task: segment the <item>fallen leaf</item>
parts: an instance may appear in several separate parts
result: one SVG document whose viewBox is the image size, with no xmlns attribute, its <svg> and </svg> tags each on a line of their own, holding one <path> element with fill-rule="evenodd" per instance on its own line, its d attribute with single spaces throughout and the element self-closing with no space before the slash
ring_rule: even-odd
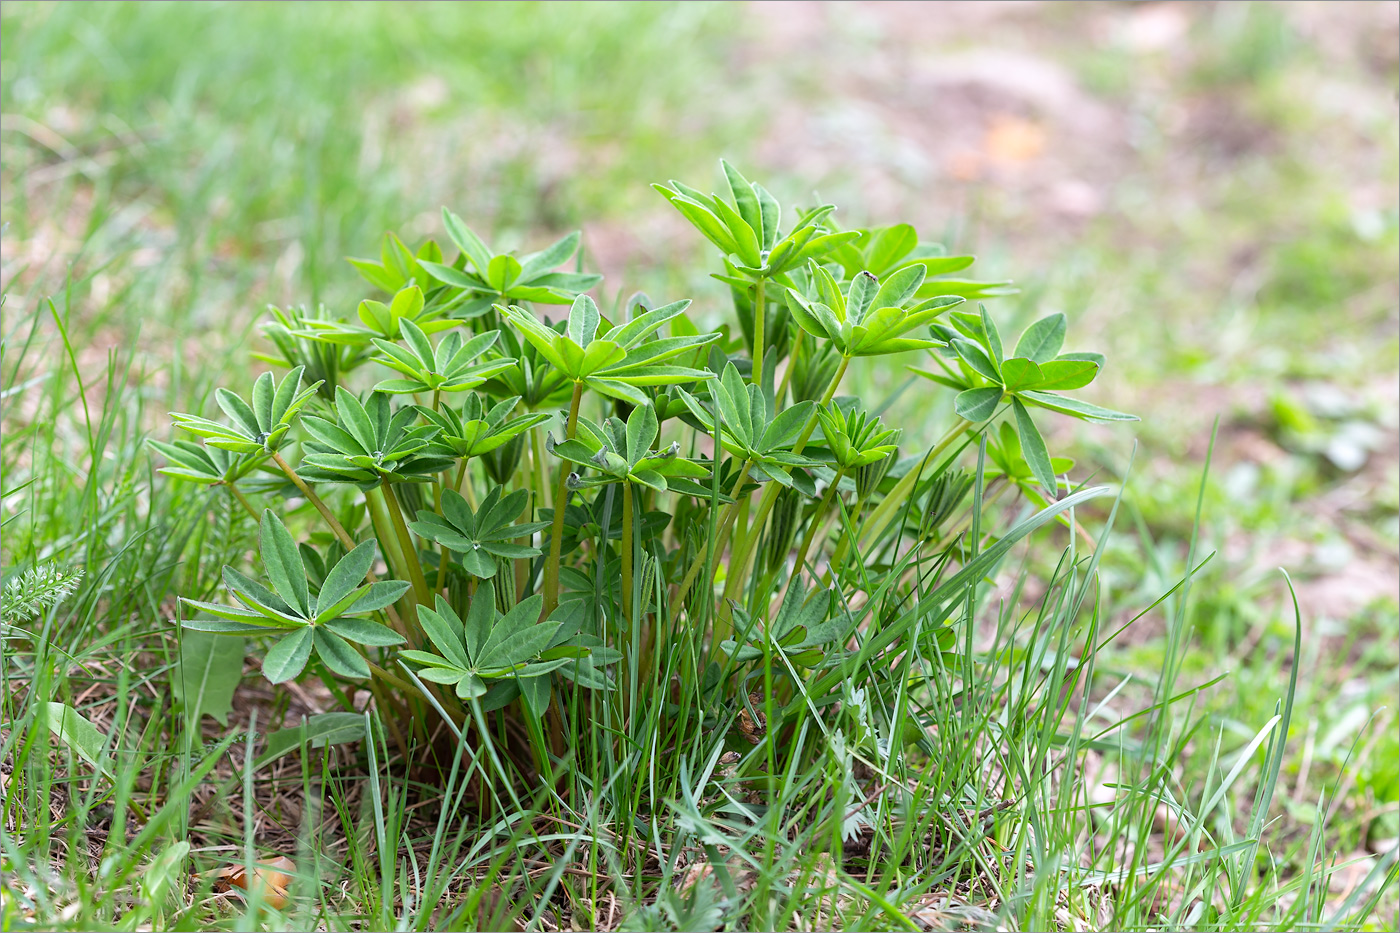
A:
<svg viewBox="0 0 1400 933">
<path fill-rule="evenodd" d="M 253 866 L 251 886 L 246 866 L 241 864 L 227 866 L 209 873 L 214 878 L 214 893 L 234 893 L 234 889 L 238 889 L 246 899 L 251 887 L 253 895 L 272 908 L 280 910 L 288 903 L 288 890 L 296 870 L 295 862 L 284 856 L 260 861 Z"/>
</svg>

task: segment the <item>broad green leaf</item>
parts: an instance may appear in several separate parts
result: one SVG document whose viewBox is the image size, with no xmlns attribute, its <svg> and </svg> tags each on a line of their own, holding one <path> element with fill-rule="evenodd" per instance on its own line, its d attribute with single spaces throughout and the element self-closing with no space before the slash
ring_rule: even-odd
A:
<svg viewBox="0 0 1400 933">
<path fill-rule="evenodd" d="M 367 734 L 365 714 L 345 712 L 330 712 L 309 716 L 304 720 L 304 724 L 285 728 L 269 734 L 262 753 L 255 763 L 255 768 L 259 768 L 291 752 L 304 747 L 317 748 L 365 739 Z"/>
<path fill-rule="evenodd" d="M 982 376 L 994 382 L 1001 383 L 1001 375 L 985 351 L 980 347 L 963 338 L 954 338 L 951 342 L 951 346 L 968 365 Z"/>
<path fill-rule="evenodd" d="M 1095 423 L 1127 422 L 1140 420 L 1137 416 L 1105 408 L 1073 398 L 1039 390 L 1028 390 L 1018 393 L 1022 399 L 1045 408 Z"/>
<path fill-rule="evenodd" d="M 1089 384 L 1094 380 L 1100 368 L 1099 364 L 1088 361 L 1053 360 L 1040 364 L 1042 375 L 1041 381 L 1032 387 L 1041 390 L 1067 390 L 1080 388 Z"/>
<path fill-rule="evenodd" d="M 486 279 L 488 284 L 499 293 L 505 294 L 519 278 L 522 271 L 522 265 L 515 257 L 507 254 L 502 254 L 494 257 L 490 262 L 486 271 Z"/>
<path fill-rule="evenodd" d="M 1006 360 L 1002 363 L 1001 370 L 1002 380 L 1006 389 L 1013 392 L 1023 388 L 1037 386 L 1043 381 L 1042 368 L 1030 360 L 1018 357 Z"/>
<path fill-rule="evenodd" d="M 376 551 L 375 541 L 369 540 L 361 543 L 348 553 L 327 573 L 316 601 L 318 621 L 333 617 L 346 608 L 338 605 L 358 588 L 373 565 Z"/>
<path fill-rule="evenodd" d="M 423 606 L 418 609 L 420 623 L 432 643 L 443 656 L 457 667 L 468 670 L 472 665 L 464 649 L 462 636 L 457 618 L 448 605 L 438 596 L 438 608 L 443 614 Z M 454 620 L 450 624 L 444 614 Z"/>
<path fill-rule="evenodd" d="M 270 509 L 265 509 L 260 524 L 260 551 L 268 577 L 275 591 L 287 605 L 305 617 L 310 617 L 310 602 L 305 567 L 295 541 L 282 522 Z"/>
<path fill-rule="evenodd" d="M 1028 327 L 1018 340 L 1014 353 L 1015 357 L 1022 357 L 1041 364 L 1054 359 L 1062 347 L 1067 328 L 1067 321 L 1064 313 L 1055 313 L 1040 319 Z"/>
<path fill-rule="evenodd" d="M 913 250 L 918 241 L 916 229 L 908 224 L 896 224 L 882 230 L 875 235 L 869 249 L 868 267 L 877 274 L 882 274 Z"/>
<path fill-rule="evenodd" d="M 537 719 L 542 717 L 548 709 L 551 696 L 551 678 L 545 674 L 538 676 L 517 678 L 517 683 L 523 700 L 527 709 Z"/>
<path fill-rule="evenodd" d="M 319 626 L 314 629 L 314 637 L 316 652 L 322 661 L 332 672 L 344 677 L 364 679 L 370 677 L 370 669 L 365 659 L 343 638 L 328 628 Z"/>
<path fill-rule="evenodd" d="M 480 274 L 484 276 L 492 258 L 489 250 L 478 236 L 464 223 L 462 219 L 444 207 L 442 212 L 444 224 L 449 236 Z"/>
<path fill-rule="evenodd" d="M 313 628 L 308 625 L 283 637 L 270 648 L 263 659 L 262 668 L 265 677 L 274 684 L 284 682 L 298 676 L 305 667 L 310 655 L 314 639 Z"/>
<path fill-rule="evenodd" d="M 206 632 L 190 631 L 179 639 L 179 658 L 171 676 L 171 686 L 174 697 L 182 703 L 187 722 L 193 725 L 205 714 L 212 716 L 220 725 L 227 726 L 233 696 L 242 676 L 242 664 L 247 642 L 241 639 L 233 639 Z"/>
<path fill-rule="evenodd" d="M 385 625 L 367 619 L 351 618 L 339 618 L 325 622 L 323 627 L 335 632 L 350 641 L 371 646 L 386 646 L 402 644 L 405 638 Z"/>
<path fill-rule="evenodd" d="M 105 750 L 106 738 L 100 730 L 73 708 L 62 703 L 49 701 L 46 705 L 48 727 L 53 734 L 81 758 L 93 766 L 110 779 L 115 779 L 112 769 L 110 756 Z"/>
<path fill-rule="evenodd" d="M 964 392 L 959 392 L 958 398 L 953 399 L 953 410 L 973 423 L 982 422 L 992 416 L 1000 403 L 1003 392 L 1000 385 L 988 385 L 987 388 L 968 389 Z"/>
<path fill-rule="evenodd" d="M 726 161 L 721 159 L 721 165 L 740 217 L 758 235 L 759 243 L 763 238 L 763 222 L 762 211 L 756 194 L 751 183 L 736 169 Z"/>
<path fill-rule="evenodd" d="M 1052 498 L 1056 498 L 1058 485 L 1045 443 L 1029 413 L 1019 399 L 1013 399 L 1013 405 L 1018 435 L 1022 448 L 1022 453 L 1035 478 Z"/>
<path fill-rule="evenodd" d="M 369 612 L 385 608 L 398 600 L 410 587 L 410 583 L 403 581 L 378 581 L 368 587 L 364 595 L 360 596 L 354 603 L 343 611 L 346 614 L 356 614 Z"/>
</svg>

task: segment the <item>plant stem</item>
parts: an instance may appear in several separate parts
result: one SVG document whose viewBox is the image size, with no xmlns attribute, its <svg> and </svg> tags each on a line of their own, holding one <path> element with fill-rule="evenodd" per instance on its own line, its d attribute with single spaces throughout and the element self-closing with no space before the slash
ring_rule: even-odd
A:
<svg viewBox="0 0 1400 933">
<path fill-rule="evenodd" d="M 413 544 L 399 503 L 387 476 L 381 476 L 381 485 L 391 520 L 398 539 L 415 593 L 419 604 L 431 606 L 432 598 L 418 556 Z M 416 619 L 416 610 L 412 613 Z"/>
<path fill-rule="evenodd" d="M 332 531 L 348 551 L 355 547 L 354 541 L 320 498 L 278 453 L 273 451 L 272 458 L 299 490 L 317 510 Z"/>
<path fill-rule="evenodd" d="M 258 521 L 260 517 L 244 495 L 237 489 L 236 485 L 230 482 L 225 484 L 231 494 L 242 506 L 255 521 Z"/>
<path fill-rule="evenodd" d="M 549 559 L 545 565 L 544 602 L 541 619 L 547 618 L 558 605 L 559 576 L 564 522 L 564 513 L 568 495 L 567 483 L 568 463 L 561 463 L 554 502 L 554 510 Z M 575 383 L 572 396 L 569 414 L 565 427 L 566 440 L 575 437 L 577 420 L 583 389 L 582 383 Z"/>
<path fill-rule="evenodd" d="M 440 547 L 439 561 L 434 588 L 434 592 L 441 592 L 444 586 L 446 571 L 446 566 L 448 562 L 448 550 L 445 545 Z M 439 515 L 443 514 L 442 502 L 443 492 L 443 487 L 448 481 L 448 471 L 443 471 L 439 481 L 434 483 L 435 503 L 435 510 Z"/>
<path fill-rule="evenodd" d="M 633 565 L 633 496 L 631 483 L 623 481 L 623 509 L 621 546 L 622 556 L 622 604 L 624 620 L 630 621 L 632 615 Z"/>
<path fill-rule="evenodd" d="M 534 476 L 532 478 L 534 484 L 537 488 L 537 496 L 536 509 L 549 507 L 548 484 L 546 478 L 546 469 L 540 439 L 539 432 L 538 427 L 529 429 Z"/>
<path fill-rule="evenodd" d="M 959 438 L 972 423 L 960 416 L 953 426 L 934 445 L 920 462 L 919 467 L 908 472 L 872 512 L 857 536 L 858 542 L 863 542 L 883 531 L 918 482 L 926 465 L 937 460 L 941 454 Z M 833 556 L 833 564 L 844 556 L 846 538 Z"/>
<path fill-rule="evenodd" d="M 732 555 L 720 612 L 726 614 L 725 606 L 738 592 L 747 565 L 752 542 L 758 538 L 758 533 L 776 501 L 781 487 L 776 483 L 770 483 L 761 500 L 752 524 L 753 532 L 742 549 L 737 547 Z M 793 453 L 800 454 L 804 449 L 818 423 L 817 412 L 830 403 L 849 365 L 850 357 L 843 356 L 840 364 L 828 386 L 818 406 L 814 409 L 793 448 Z"/>
<path fill-rule="evenodd" d="M 754 301 L 754 319 L 752 369 L 751 381 L 753 385 L 761 385 L 764 354 L 765 350 L 765 305 L 766 291 L 764 278 L 760 276 L 757 280 Z"/>
<path fill-rule="evenodd" d="M 775 394 L 774 400 L 775 406 L 781 406 L 792 379 L 799 353 L 802 347 L 805 331 L 798 327 L 789 357 L 787 366 L 780 384 Z"/>
<path fill-rule="evenodd" d="M 726 536 L 737 515 L 739 493 L 747 477 L 752 461 L 746 460 L 730 493 L 731 502 L 727 506 L 716 532 L 714 554 L 723 553 L 726 541 Z M 690 588 L 699 572 L 706 566 L 711 555 L 706 551 L 701 551 L 692 563 L 676 594 L 675 605 L 682 606 Z"/>
<path fill-rule="evenodd" d="M 802 571 L 807 555 L 815 539 L 818 530 L 824 519 L 844 474 L 844 470 L 838 470 L 826 492 L 813 515 L 798 551 L 797 558 L 792 575 L 792 579 L 796 580 Z"/>
</svg>

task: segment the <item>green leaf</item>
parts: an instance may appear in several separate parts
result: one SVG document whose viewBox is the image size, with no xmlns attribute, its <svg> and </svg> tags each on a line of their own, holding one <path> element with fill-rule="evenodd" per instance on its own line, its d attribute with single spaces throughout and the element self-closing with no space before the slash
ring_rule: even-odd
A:
<svg viewBox="0 0 1400 933">
<path fill-rule="evenodd" d="M 1018 436 L 1021 443 L 1023 455 L 1035 478 L 1053 499 L 1057 497 L 1058 485 L 1045 443 L 1029 413 L 1019 399 L 1014 399 L 1013 404 Z"/>
<path fill-rule="evenodd" d="M 521 282 L 532 282 L 538 277 L 563 264 L 577 252 L 582 232 L 576 231 L 562 238 L 543 250 L 525 257 L 522 263 L 522 270 L 519 277 Z"/>
<path fill-rule="evenodd" d="M 958 394 L 954 400 L 956 413 L 961 417 L 976 424 L 992 417 L 1005 392 L 1001 386 L 994 386 L 967 390 Z"/>
<path fill-rule="evenodd" d="M 738 213 L 746 225 L 758 235 L 758 242 L 762 242 L 764 229 L 762 212 L 757 195 L 751 183 L 736 169 L 722 158 L 720 162 L 736 205 Z"/>
<path fill-rule="evenodd" d="M 95 767 L 108 778 L 115 780 L 109 755 L 105 752 L 106 736 L 74 709 L 62 703 L 49 701 L 46 705 L 48 727 L 54 735 L 81 758 Z"/>
<path fill-rule="evenodd" d="M 917 245 L 918 240 L 915 228 L 908 224 L 897 224 L 886 228 L 877 233 L 869 248 L 868 268 L 877 275 L 885 273 L 893 265 L 911 252 Z"/>
<path fill-rule="evenodd" d="M 517 683 L 523 700 L 528 711 L 537 719 L 541 718 L 548 709 L 551 696 L 551 679 L 547 674 L 538 676 L 517 678 Z"/>
<path fill-rule="evenodd" d="M 502 254 L 494 257 L 490 262 L 485 274 L 487 282 L 494 290 L 502 294 L 506 293 L 519 278 L 523 268 L 520 262 L 514 257 L 507 254 Z"/>
<path fill-rule="evenodd" d="M 221 726 L 227 726 L 234 692 L 240 681 L 246 642 L 200 631 L 190 631 L 179 639 L 179 658 L 171 676 L 171 686 L 174 697 L 182 703 L 187 722 L 193 725 L 205 714 L 212 716 Z"/>
<path fill-rule="evenodd" d="M 1005 361 L 1002 342 L 996 325 L 986 310 L 984 305 L 980 309 L 981 321 L 987 344 L 998 367 Z"/>
<path fill-rule="evenodd" d="M 637 406 L 626 420 L 626 441 L 627 447 L 625 454 L 629 463 L 635 464 L 649 452 L 658 432 L 659 428 L 655 412 L 651 405 Z"/>
<path fill-rule="evenodd" d="M 420 624 L 438 652 L 455 666 L 464 669 L 470 669 L 472 665 L 464 649 L 460 620 L 442 597 L 438 595 L 437 600 L 438 611 L 420 605 L 418 611 Z"/>
<path fill-rule="evenodd" d="M 339 560 L 333 568 L 327 573 L 316 601 L 316 614 L 318 622 L 334 616 L 346 608 L 338 605 L 358 588 L 372 567 L 376 552 L 375 542 L 371 540 L 361 543 Z"/>
<path fill-rule="evenodd" d="M 1019 397 L 1033 404 L 1094 423 L 1128 422 L 1140 420 L 1137 416 L 1101 407 L 1084 401 L 1039 390 L 1026 390 L 1019 393 Z"/>
<path fill-rule="evenodd" d="M 480 274 L 484 276 L 491 261 L 491 254 L 481 239 L 456 215 L 444 207 L 442 212 L 444 224 L 449 236 Z"/>
<path fill-rule="evenodd" d="M 270 648 L 264 658 L 262 665 L 263 674 L 272 683 L 282 683 L 299 675 L 305 667 L 310 655 L 314 640 L 313 629 L 308 625 L 282 638 Z"/>
<path fill-rule="evenodd" d="M 349 618 L 339 618 L 324 622 L 323 627 L 335 632 L 350 641 L 371 646 L 389 646 L 405 643 L 403 636 L 384 625 L 367 619 Z"/>
<path fill-rule="evenodd" d="M 331 712 L 308 716 L 302 725 L 282 729 L 268 735 L 263 752 L 255 763 L 255 768 L 259 768 L 291 752 L 304 747 L 317 748 L 364 739 L 367 731 L 365 713 Z"/>
<path fill-rule="evenodd" d="M 958 353 L 959 357 L 978 373 L 989 380 L 997 383 L 1001 383 L 1001 375 L 985 351 L 980 347 L 963 338 L 954 338 L 951 342 L 952 348 Z"/>
<path fill-rule="evenodd" d="M 347 615 L 370 612 L 385 608 L 398 600 L 410 587 L 410 583 L 403 581 L 379 581 L 370 585 L 363 596 L 359 597 L 353 604 L 342 612 Z"/>
<path fill-rule="evenodd" d="M 1043 390 L 1066 390 L 1080 388 L 1089 384 L 1093 381 L 1100 369 L 1100 364 L 1088 361 L 1053 360 L 1040 364 L 1043 379 L 1032 388 Z"/>
<path fill-rule="evenodd" d="M 601 317 L 597 304 L 588 295 L 579 295 L 572 304 L 568 316 L 566 335 L 581 348 L 587 348 L 596 339 Z"/>
<path fill-rule="evenodd" d="M 1018 340 L 1014 353 L 1015 357 L 1023 357 L 1041 365 L 1055 358 L 1063 344 L 1067 328 L 1067 321 L 1064 313 L 1055 313 L 1042 318 L 1028 327 Z"/>
<path fill-rule="evenodd" d="M 1004 361 L 1001 367 L 1002 380 L 1006 389 L 1013 392 L 1022 388 L 1036 386 L 1042 382 L 1043 378 L 1041 367 L 1028 359 L 1018 357 Z"/>
<path fill-rule="evenodd" d="M 370 669 L 365 659 L 343 638 L 326 627 L 315 627 L 314 636 L 316 652 L 328 669 L 343 677 L 362 679 L 370 677 Z"/>
<path fill-rule="evenodd" d="M 288 606 L 305 617 L 310 617 L 310 602 L 305 567 L 295 541 L 279 518 L 269 509 L 265 508 L 260 525 L 260 551 L 268 577 L 275 591 Z"/>
</svg>

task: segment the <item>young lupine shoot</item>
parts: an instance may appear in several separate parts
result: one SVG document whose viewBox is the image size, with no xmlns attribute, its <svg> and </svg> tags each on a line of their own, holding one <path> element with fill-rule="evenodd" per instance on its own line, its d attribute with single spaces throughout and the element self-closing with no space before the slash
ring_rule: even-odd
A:
<svg viewBox="0 0 1400 933">
<path fill-rule="evenodd" d="M 518 258 L 509 253 L 496 254 L 455 214 L 444 208 L 443 221 L 449 235 L 461 252 L 458 262 L 452 265 L 420 260 L 418 265 L 439 282 L 481 297 L 483 310 L 493 302 L 509 303 L 528 302 L 547 304 L 567 304 L 602 281 L 601 275 L 557 271 L 558 267 L 572 259 L 578 250 L 582 235 L 578 232 L 571 233 L 543 250 Z"/>
<path fill-rule="evenodd" d="M 452 330 L 434 348 L 426 334 L 410 320 L 403 320 L 400 326 L 408 350 L 380 338 L 374 338 L 372 342 L 381 352 L 376 361 L 403 374 L 406 378 L 384 380 L 375 386 L 375 391 L 396 394 L 427 392 L 458 392 L 477 387 L 492 377 L 516 365 L 516 361 L 507 357 L 475 362 L 497 342 L 499 334 L 494 330 L 464 340 L 461 330 Z"/>
<path fill-rule="evenodd" d="M 686 366 L 666 365 L 667 360 L 721 338 L 716 334 L 648 339 L 667 322 L 681 314 L 690 303 L 687 299 L 645 312 L 626 324 L 614 328 L 602 317 L 594 300 L 583 294 L 573 301 L 562 333 L 540 322 L 533 314 L 517 306 L 497 308 L 555 369 L 576 385 L 637 405 L 650 405 L 650 398 L 640 387 L 668 386 L 712 379 L 713 374 Z"/>
<path fill-rule="evenodd" d="M 959 391 L 953 406 L 958 415 L 974 424 L 991 419 L 1001 404 L 1010 400 L 1022 455 L 1036 481 L 1053 498 L 1057 497 L 1058 482 L 1055 469 L 1042 436 L 1031 417 L 1027 406 L 1044 408 L 1087 421 L 1102 423 L 1139 420 L 1133 416 L 1060 395 L 1060 391 L 1080 388 L 1094 381 L 1105 359 L 1098 353 L 1060 353 L 1066 330 L 1064 314 L 1052 314 L 1030 325 L 1018 340 L 1013 357 L 1006 357 L 999 331 L 984 306 L 977 315 L 955 312 L 946 324 L 935 325 L 933 330 L 947 348 L 942 355 L 933 355 L 943 372 L 914 371 L 922 376 Z M 958 365 L 956 371 L 943 361 L 948 356 Z"/>
<path fill-rule="evenodd" d="M 440 515 L 431 510 L 419 510 L 417 520 L 409 523 L 409 527 L 415 534 L 432 541 L 459 555 L 462 566 L 471 576 L 481 579 L 493 578 L 498 570 L 498 560 L 525 559 L 539 556 L 539 549 L 512 543 L 516 539 L 525 538 L 549 526 L 547 522 L 516 523 L 528 504 L 528 493 L 522 489 L 505 495 L 502 487 L 496 486 L 487 495 L 478 510 L 473 510 L 461 494 L 450 488 L 443 493 Z"/>
<path fill-rule="evenodd" d="M 340 345 L 368 349 L 376 338 L 392 341 L 402 339 L 404 335 L 402 325 L 406 321 L 415 325 L 425 334 L 432 334 L 458 327 L 459 321 L 444 316 L 448 308 L 441 305 L 427 305 L 421 288 L 417 285 L 408 285 L 396 293 L 388 304 L 370 299 L 361 300 L 357 310 L 359 325 L 343 321 L 303 318 L 303 328 L 292 332 L 295 336 Z"/>
<path fill-rule="evenodd" d="M 508 417 L 520 401 L 520 396 L 508 397 L 486 409 L 481 396 L 474 393 L 466 397 L 461 407 L 457 409 L 444 405 L 436 411 L 422 406 L 416 407 L 419 414 L 439 431 L 428 447 L 433 453 L 463 459 L 484 456 L 549 418 L 547 413 L 535 413 L 512 419 Z"/>
<path fill-rule="evenodd" d="M 305 478 L 325 482 L 375 484 L 385 479 L 396 481 L 424 479 L 453 465 L 450 458 L 428 449 L 439 430 L 436 426 L 415 425 L 418 415 L 416 408 L 406 407 L 392 412 L 388 395 L 375 391 L 366 405 L 344 388 L 338 388 L 335 408 L 338 419 L 334 422 L 315 416 L 307 416 L 302 423 L 314 440 L 307 442 L 301 473 Z"/>
<path fill-rule="evenodd" d="M 227 425 L 189 414 L 170 413 L 177 427 L 204 438 L 207 445 L 240 454 L 276 453 L 287 440 L 287 434 L 300 410 L 315 393 L 320 382 L 302 387 L 302 368 L 298 367 L 291 371 L 278 383 L 272 373 L 264 373 L 255 381 L 250 403 L 227 389 L 219 388 L 215 394 L 216 401 L 230 420 Z"/>
<path fill-rule="evenodd" d="M 364 582 L 375 560 L 376 546 L 371 540 L 358 545 L 329 569 L 318 592 L 310 591 L 305 564 L 294 539 L 276 514 L 265 510 L 260 524 L 260 551 L 271 590 L 233 568 L 223 568 L 224 585 L 240 605 L 231 606 L 182 598 L 182 603 L 212 618 L 183 619 L 182 626 L 195 631 L 238 636 L 273 635 L 277 639 L 264 657 L 263 671 L 268 680 L 277 684 L 300 676 L 313 652 L 334 675 L 352 678 L 368 678 L 372 672 L 365 652 L 352 646 L 379 647 L 401 644 L 405 639 L 387 626 L 363 617 L 389 607 L 407 591 L 409 584 L 399 581 Z"/>
</svg>

